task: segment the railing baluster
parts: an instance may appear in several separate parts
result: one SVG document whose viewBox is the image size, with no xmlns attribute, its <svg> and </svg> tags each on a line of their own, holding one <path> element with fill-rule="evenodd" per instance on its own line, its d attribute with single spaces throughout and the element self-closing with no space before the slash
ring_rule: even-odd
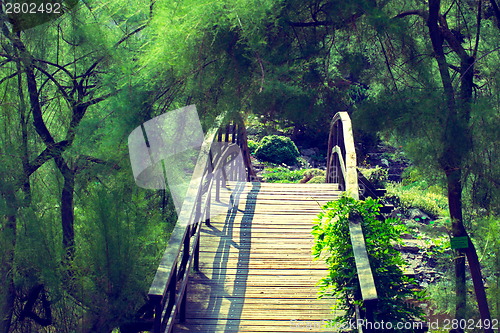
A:
<svg viewBox="0 0 500 333">
<path fill-rule="evenodd" d="M 227 180 L 238 180 L 237 164 L 234 160 L 234 147 L 226 147 L 223 151 L 220 145 L 213 144 L 222 141 L 243 146 L 241 152 L 245 155 L 246 147 L 246 134 L 244 126 L 236 123 L 224 125 L 224 132 L 220 125 L 224 118 L 222 114 L 217 119 L 218 125 L 212 128 L 206 136 L 201 148 L 199 157 L 180 212 L 177 223 L 171 235 L 169 242 L 149 291 L 149 302 L 154 310 L 154 317 L 152 325 L 153 332 L 160 333 L 170 332 L 176 315 L 179 314 L 181 321 L 186 319 L 187 293 L 188 279 L 191 267 L 195 270 L 199 270 L 200 230 L 203 222 L 210 227 L 210 220 L 213 188 L 215 185 L 215 198 L 219 203 L 221 199 L 220 190 L 222 182 L 226 185 Z M 249 159 L 244 158 L 245 169 L 248 173 L 247 177 L 254 173 Z M 228 166 L 230 170 L 226 173 Z"/>
<path fill-rule="evenodd" d="M 227 123 L 225 130 L 225 135 L 224 142 L 229 142 L 230 129 L 230 125 L 228 124 Z"/>
<path fill-rule="evenodd" d="M 185 291 L 184 289 L 184 293 L 180 306 L 180 321 L 181 323 L 185 322 L 186 318 L 186 314 L 187 296 L 187 285 Z"/>
<path fill-rule="evenodd" d="M 154 315 L 153 332 L 156 333 L 160 333 L 161 330 L 162 314 L 163 307 L 161 298 L 156 298 L 152 301 L 155 303 L 154 306 Z"/>
<path fill-rule="evenodd" d="M 234 143 L 236 142 L 236 125 L 234 122 L 233 125 L 231 127 L 232 134 L 231 137 L 231 142 Z"/>
<path fill-rule="evenodd" d="M 200 240 L 200 236 L 196 237 L 196 241 L 194 257 L 193 262 L 193 268 L 195 271 L 199 271 L 199 258 Z M 199 223 L 201 223 L 200 221 Z"/>
</svg>

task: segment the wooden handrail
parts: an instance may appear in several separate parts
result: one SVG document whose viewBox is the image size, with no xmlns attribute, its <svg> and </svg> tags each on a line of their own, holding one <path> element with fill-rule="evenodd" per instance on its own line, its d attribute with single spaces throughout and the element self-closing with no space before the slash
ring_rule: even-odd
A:
<svg viewBox="0 0 500 333">
<path fill-rule="evenodd" d="M 355 199 L 359 199 L 359 193 L 358 176 L 354 143 L 351 120 L 347 112 L 338 112 L 333 118 L 331 123 L 328 144 L 326 183 L 338 183 L 340 188 Z M 361 293 L 361 298 L 365 305 L 366 310 L 362 318 L 358 318 L 360 311 L 356 309 L 356 319 L 365 319 L 372 321 L 374 312 L 378 298 L 372 272 L 370 265 L 361 224 L 361 216 L 353 213 L 350 217 L 349 226 L 350 236 Z M 359 332 L 363 332 L 362 327 L 358 327 Z"/>
<path fill-rule="evenodd" d="M 332 183 L 334 182 L 339 184 L 341 190 L 349 193 L 354 199 L 359 199 L 356 157 L 351 121 L 347 112 L 337 112 L 333 118 L 330 127 L 330 133 L 328 143 L 327 162 L 327 168 L 326 183 Z"/>
<path fill-rule="evenodd" d="M 251 181 L 255 180 L 255 172 L 252 167 L 247 143 L 246 132 L 241 116 L 226 125 L 227 112 L 217 117 L 214 125 L 205 136 L 178 218 L 149 290 L 148 295 L 148 302 L 138 314 L 143 320 L 125 325 L 124 332 L 137 332 L 146 330 L 158 333 L 171 332 L 178 313 L 182 322 L 185 318 L 186 306 L 187 284 L 191 268 L 198 270 L 200 238 L 200 233 L 202 222 L 209 224 L 210 220 L 212 194 L 215 190 L 215 200 L 219 200 L 219 192 L 222 187 L 226 187 L 226 180 Z M 235 157 L 241 153 L 244 166 L 235 162 Z M 238 179 L 238 174 L 244 174 L 244 179 Z M 218 142 L 225 142 L 225 144 L 215 144 Z"/>
</svg>

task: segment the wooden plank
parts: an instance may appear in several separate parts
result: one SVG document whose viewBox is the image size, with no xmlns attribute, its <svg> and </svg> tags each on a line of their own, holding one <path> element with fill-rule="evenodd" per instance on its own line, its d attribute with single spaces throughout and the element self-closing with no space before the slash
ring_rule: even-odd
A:
<svg viewBox="0 0 500 333">
<path fill-rule="evenodd" d="M 330 332 L 323 327 L 324 321 L 314 321 L 305 319 L 285 320 L 205 320 L 201 320 L 192 320 L 193 325 L 190 326 L 178 325 L 178 332 L 202 332 L 217 333 L 222 332 L 226 333 L 247 332 L 260 332 L 264 333 L 277 332 L 284 332 L 288 333 L 293 332 Z"/>
<path fill-rule="evenodd" d="M 318 327 L 324 320 L 332 318 L 331 306 L 335 303 L 335 299 L 318 299 L 318 281 L 328 273 L 324 263 L 314 260 L 311 251 L 315 241 L 311 233 L 314 218 L 321 210 L 321 203 L 338 197 L 339 192 L 324 184 L 316 184 L 310 187 L 305 184 L 261 184 L 260 188 L 254 184 L 246 184 L 243 191 L 233 194 L 238 208 L 227 215 L 220 215 L 211 219 L 211 227 L 204 226 L 201 233 L 200 248 L 200 272 L 191 276 L 188 288 L 187 322 L 176 325 L 175 332 L 282 332 L 305 331 L 289 326 L 299 320 L 308 321 Z"/>
</svg>

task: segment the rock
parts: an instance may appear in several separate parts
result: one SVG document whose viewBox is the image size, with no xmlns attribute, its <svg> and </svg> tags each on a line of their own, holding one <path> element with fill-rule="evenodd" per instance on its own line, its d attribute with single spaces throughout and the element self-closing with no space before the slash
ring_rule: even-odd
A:
<svg viewBox="0 0 500 333">
<path fill-rule="evenodd" d="M 311 156 L 317 154 L 317 149 L 311 148 L 307 149 L 304 149 L 301 151 L 302 155 L 307 156 Z"/>
<path fill-rule="evenodd" d="M 403 215 L 400 209 L 398 208 L 397 208 L 393 210 L 389 216 L 389 217 L 394 218 L 402 218 L 403 216 Z"/>
<path fill-rule="evenodd" d="M 416 244 L 405 242 L 405 243 L 396 247 L 397 249 L 403 252 L 407 252 L 414 253 L 416 254 L 419 253 L 420 249 Z"/>
<path fill-rule="evenodd" d="M 427 260 L 426 265 L 430 267 L 435 268 L 438 264 L 437 260 L 434 258 L 431 257 L 427 258 Z"/>
<path fill-rule="evenodd" d="M 425 213 L 420 210 L 421 209 L 415 208 L 411 208 L 413 209 L 409 209 L 408 214 L 409 214 L 409 218 L 421 223 L 428 224 L 430 221 L 431 220 L 429 216 Z"/>
</svg>

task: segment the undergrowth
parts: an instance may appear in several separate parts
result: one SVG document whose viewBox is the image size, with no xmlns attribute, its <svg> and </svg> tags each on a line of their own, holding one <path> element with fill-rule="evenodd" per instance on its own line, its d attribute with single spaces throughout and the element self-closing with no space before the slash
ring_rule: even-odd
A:
<svg viewBox="0 0 500 333">
<path fill-rule="evenodd" d="M 365 201 L 356 200 L 343 194 L 339 200 L 330 202 L 324 206 L 322 211 L 315 220 L 312 233 L 315 239 L 313 254 L 316 259 L 323 258 L 329 268 L 328 275 L 319 282 L 319 297 L 332 297 L 336 299 L 333 310 L 340 310 L 345 314 L 337 317 L 330 322 L 331 326 L 338 327 L 339 324 L 346 328 L 354 318 L 356 304 L 363 308 L 362 301 L 359 301 L 361 292 L 357 276 L 355 261 L 350 240 L 349 225 L 349 219 L 354 214 L 361 216 L 367 251 L 378 295 L 378 306 L 374 314 L 374 320 L 378 322 L 384 321 L 393 323 L 414 321 L 423 317 L 423 312 L 418 308 L 411 306 L 407 301 L 411 299 L 418 301 L 423 300 L 423 294 L 409 289 L 405 286 L 413 281 L 403 275 L 402 267 L 406 265 L 398 251 L 394 248 L 393 244 L 402 242 L 400 235 L 407 230 L 399 219 L 389 218 L 382 221 L 377 219 L 381 205 L 377 201 L 370 198 Z"/>
</svg>

